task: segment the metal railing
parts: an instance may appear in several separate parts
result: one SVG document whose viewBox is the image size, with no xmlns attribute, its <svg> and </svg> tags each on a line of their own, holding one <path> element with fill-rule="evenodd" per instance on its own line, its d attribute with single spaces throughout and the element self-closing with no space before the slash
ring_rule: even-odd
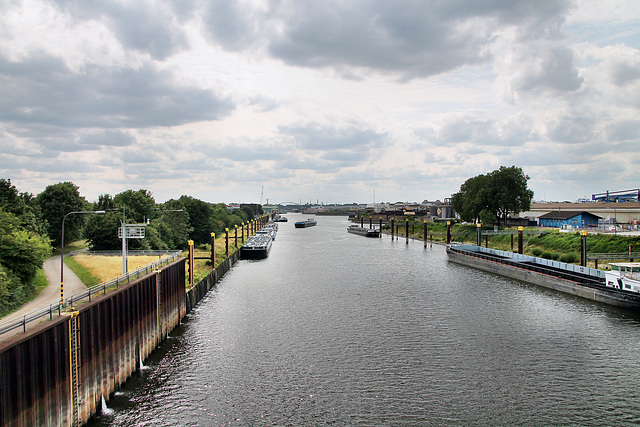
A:
<svg viewBox="0 0 640 427">
<path fill-rule="evenodd" d="M 587 257 L 589 261 L 590 260 L 611 260 L 640 259 L 640 252 L 623 252 L 621 253 L 589 253 Z"/>
<path fill-rule="evenodd" d="M 28 324 L 35 321 L 39 321 L 46 316 L 49 320 L 53 320 L 54 313 L 61 315 L 63 309 L 85 301 L 91 301 L 92 296 L 101 295 L 113 288 L 117 288 L 123 284 L 128 284 L 131 280 L 155 270 L 160 266 L 168 264 L 181 256 L 182 251 L 144 251 L 146 255 L 168 254 L 168 256 L 124 274 L 67 297 L 63 306 L 58 302 L 35 310 L 0 324 L 0 335 L 4 334 L 19 328 L 26 332 Z M 99 255 L 106 255 L 103 251 Z"/>
</svg>

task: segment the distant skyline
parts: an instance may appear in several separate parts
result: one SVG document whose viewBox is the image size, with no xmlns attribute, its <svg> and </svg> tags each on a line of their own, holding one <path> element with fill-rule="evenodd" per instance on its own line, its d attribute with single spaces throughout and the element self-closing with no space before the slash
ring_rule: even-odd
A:
<svg viewBox="0 0 640 427">
<path fill-rule="evenodd" d="M 243 0 L 239 1 L 155 0 L 79 2 L 64 0 L 0 1 L 0 178 L 10 179 L 19 190 L 38 194 L 48 185 L 71 180 L 89 201 L 131 189 L 148 189 L 159 203 L 186 195 L 210 202 L 240 203 L 279 202 L 366 203 L 377 202 L 442 200 L 457 192 L 465 179 L 506 166 L 520 166 L 527 175 L 536 200 L 575 200 L 602 192 L 640 188 L 640 3 L 626 0 L 552 0 L 346 1 Z"/>
</svg>

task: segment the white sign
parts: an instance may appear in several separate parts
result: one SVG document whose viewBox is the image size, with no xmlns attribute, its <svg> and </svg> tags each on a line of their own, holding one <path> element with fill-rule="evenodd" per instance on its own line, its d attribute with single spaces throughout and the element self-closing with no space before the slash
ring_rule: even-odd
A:
<svg viewBox="0 0 640 427">
<path fill-rule="evenodd" d="M 125 224 L 124 228 L 125 232 L 124 238 L 128 239 L 141 239 L 145 237 L 145 225 L 135 224 Z M 123 238 L 123 227 L 118 227 L 118 238 Z"/>
</svg>

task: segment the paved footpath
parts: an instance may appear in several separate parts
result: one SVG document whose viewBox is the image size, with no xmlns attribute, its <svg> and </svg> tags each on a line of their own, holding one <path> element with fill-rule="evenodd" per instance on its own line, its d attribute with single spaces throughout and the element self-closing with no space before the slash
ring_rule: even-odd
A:
<svg viewBox="0 0 640 427">
<path fill-rule="evenodd" d="M 49 284 L 35 299 L 26 304 L 19 310 L 0 319 L 0 324 L 24 315 L 40 308 L 59 302 L 60 298 L 60 255 L 56 255 L 46 260 L 43 266 L 44 272 L 48 280 Z M 87 288 L 65 263 L 64 268 L 64 297 L 66 298 Z"/>
</svg>

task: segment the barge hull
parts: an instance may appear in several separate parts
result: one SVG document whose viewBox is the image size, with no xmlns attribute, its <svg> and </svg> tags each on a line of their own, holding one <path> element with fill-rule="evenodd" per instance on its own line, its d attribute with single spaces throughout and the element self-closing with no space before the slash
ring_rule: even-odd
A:
<svg viewBox="0 0 640 427">
<path fill-rule="evenodd" d="M 640 311 L 640 295 L 636 296 L 621 292 L 615 289 L 595 286 L 587 286 L 578 282 L 512 265 L 505 264 L 498 261 L 477 257 L 467 253 L 455 251 L 447 247 L 448 258 L 451 262 L 476 268 L 485 271 L 566 293 L 599 302 L 619 307 Z"/>
</svg>

